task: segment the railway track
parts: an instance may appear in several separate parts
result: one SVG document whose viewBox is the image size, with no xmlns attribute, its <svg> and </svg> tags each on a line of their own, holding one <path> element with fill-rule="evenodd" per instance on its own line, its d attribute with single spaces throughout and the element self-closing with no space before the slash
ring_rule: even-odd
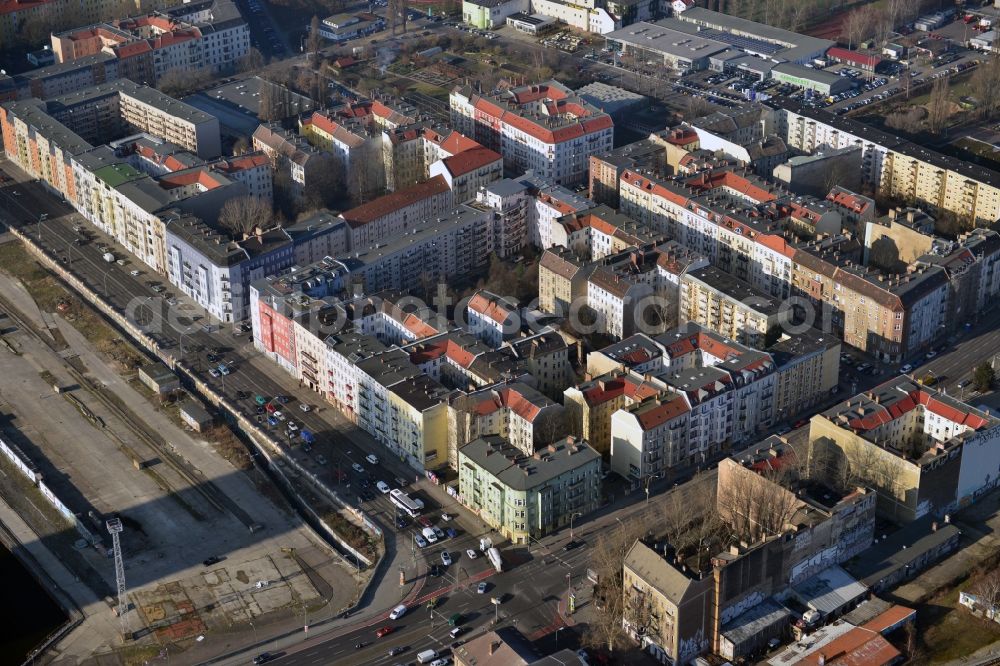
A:
<svg viewBox="0 0 1000 666">
<path fill-rule="evenodd" d="M 138 425 L 134 414 L 119 404 L 104 387 L 97 385 L 66 361 L 66 367 L 75 380 L 100 402 L 107 409 L 125 423 L 133 435 L 152 452 L 151 458 L 156 457 L 201 495 L 208 504 L 221 513 L 230 512 L 250 530 L 255 526 L 255 522 L 227 496 L 218 489 L 211 481 L 204 478 L 174 451 L 169 444 Z M 50 339 L 35 328 L 33 324 L 22 317 L 19 311 L 4 299 L 0 297 L 0 308 L 19 329 L 23 330 L 57 354 L 59 353 Z M 143 458 L 131 447 L 125 446 L 124 451 L 139 461 Z"/>
</svg>

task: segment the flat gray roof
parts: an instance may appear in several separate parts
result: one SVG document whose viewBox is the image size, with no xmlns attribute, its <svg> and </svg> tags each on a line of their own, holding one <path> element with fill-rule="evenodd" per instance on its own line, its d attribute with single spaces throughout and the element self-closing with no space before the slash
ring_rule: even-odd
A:
<svg viewBox="0 0 1000 666">
<path fill-rule="evenodd" d="M 658 23 L 638 22 L 605 35 L 606 39 L 614 40 L 641 48 L 659 52 L 678 59 L 694 60 L 719 53 L 730 48 L 726 43 L 676 30 Z"/>
<path fill-rule="evenodd" d="M 535 452 L 539 457 L 529 456 L 499 436 L 492 435 L 473 441 L 459 450 L 459 454 L 467 458 L 493 476 L 504 485 L 515 490 L 526 490 L 539 487 L 560 476 L 584 466 L 600 461 L 601 455 L 582 440 L 569 444 L 565 439 Z M 459 472 L 463 463 L 460 456 Z"/>
<path fill-rule="evenodd" d="M 730 33 L 734 36 L 781 45 L 784 49 L 773 54 L 782 59 L 797 60 L 816 52 L 824 52 L 829 48 L 836 45 L 834 41 L 813 37 L 722 13 L 698 7 L 692 7 L 681 13 L 675 20 Z M 738 48 L 745 48 L 737 38 L 732 44 Z"/>
</svg>

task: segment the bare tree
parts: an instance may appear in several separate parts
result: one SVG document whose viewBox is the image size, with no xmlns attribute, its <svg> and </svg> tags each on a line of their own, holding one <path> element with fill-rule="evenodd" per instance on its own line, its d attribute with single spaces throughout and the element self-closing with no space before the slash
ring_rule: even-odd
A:
<svg viewBox="0 0 1000 666">
<path fill-rule="evenodd" d="M 981 605 L 984 607 L 986 615 L 991 619 L 995 619 L 997 612 L 997 607 L 1000 606 L 1000 570 L 994 569 L 978 579 L 972 587 L 972 592 L 978 599 Z"/>
<path fill-rule="evenodd" d="M 310 158 L 309 177 L 303 192 L 304 202 L 308 208 L 316 209 L 336 207 L 346 201 L 345 177 L 342 164 L 337 158 L 330 154 L 326 153 Z M 317 164 L 312 164 L 315 159 Z"/>
<path fill-rule="evenodd" d="M 841 32 L 841 38 L 847 40 L 849 49 L 853 49 L 870 34 L 872 17 L 871 12 L 867 7 L 861 7 L 850 12 L 842 23 Z"/>
<path fill-rule="evenodd" d="M 786 467 L 780 467 L 760 472 L 750 469 L 730 459 L 722 462 L 719 467 L 719 487 L 717 493 L 718 511 L 739 539 L 753 544 L 766 537 L 780 534 L 800 504 L 794 493 L 788 487 L 792 482 L 792 475 Z"/>
<path fill-rule="evenodd" d="M 623 574 L 624 559 L 629 549 L 646 531 L 638 521 L 630 520 L 621 522 L 617 528 L 604 530 L 596 537 L 590 560 L 590 567 L 597 575 L 599 580 L 594 593 L 600 598 L 600 609 L 596 611 L 583 640 L 586 645 L 596 648 L 616 649 L 627 645 L 627 636 L 623 627 L 626 605 L 624 597 Z"/>
<path fill-rule="evenodd" d="M 979 112 L 985 119 L 994 119 L 1000 110 L 1000 55 L 994 53 L 984 62 L 978 65 L 970 81 L 971 86 L 980 102 Z"/>
<path fill-rule="evenodd" d="M 223 205 L 219 215 L 219 224 L 237 236 L 249 233 L 258 228 L 265 229 L 273 219 L 273 215 L 270 205 L 265 201 L 257 197 L 247 195 L 230 199 Z"/>
<path fill-rule="evenodd" d="M 709 114 L 712 110 L 712 105 L 703 97 L 696 97 L 692 95 L 687 97 L 686 104 L 686 117 L 689 119 L 695 119 Z"/>
<path fill-rule="evenodd" d="M 311 20 L 306 46 L 307 50 L 310 55 L 310 66 L 314 69 L 319 66 L 320 55 L 320 51 L 322 44 L 322 38 L 320 34 L 320 21 L 318 16 L 314 15 Z"/>
<path fill-rule="evenodd" d="M 941 133 L 947 122 L 951 112 L 951 105 L 949 85 L 947 77 L 943 77 L 934 81 L 928 105 L 928 125 L 931 131 L 935 133 Z"/>
<path fill-rule="evenodd" d="M 255 72 L 261 69 L 265 63 L 264 55 L 255 47 L 251 47 L 245 56 L 241 57 L 238 63 L 238 70 L 241 72 Z"/>
</svg>

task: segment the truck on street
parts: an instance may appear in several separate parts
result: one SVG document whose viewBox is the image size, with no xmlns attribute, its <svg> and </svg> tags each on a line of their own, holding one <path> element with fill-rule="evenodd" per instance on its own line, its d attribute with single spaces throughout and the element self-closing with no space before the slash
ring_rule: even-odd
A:
<svg viewBox="0 0 1000 666">
<path fill-rule="evenodd" d="M 487 556 L 493 565 L 495 569 L 498 573 L 502 572 L 502 560 L 499 549 L 492 547 L 487 550 Z"/>
</svg>

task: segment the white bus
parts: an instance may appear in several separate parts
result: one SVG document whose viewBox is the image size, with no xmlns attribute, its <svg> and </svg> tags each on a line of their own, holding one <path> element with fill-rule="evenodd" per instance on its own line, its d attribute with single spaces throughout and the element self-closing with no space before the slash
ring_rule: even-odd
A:
<svg viewBox="0 0 1000 666">
<path fill-rule="evenodd" d="M 411 499 L 406 493 L 399 489 L 394 489 L 389 493 L 390 501 L 413 519 L 420 515 L 420 511 L 423 507 L 423 503 L 418 500 Z"/>
</svg>

